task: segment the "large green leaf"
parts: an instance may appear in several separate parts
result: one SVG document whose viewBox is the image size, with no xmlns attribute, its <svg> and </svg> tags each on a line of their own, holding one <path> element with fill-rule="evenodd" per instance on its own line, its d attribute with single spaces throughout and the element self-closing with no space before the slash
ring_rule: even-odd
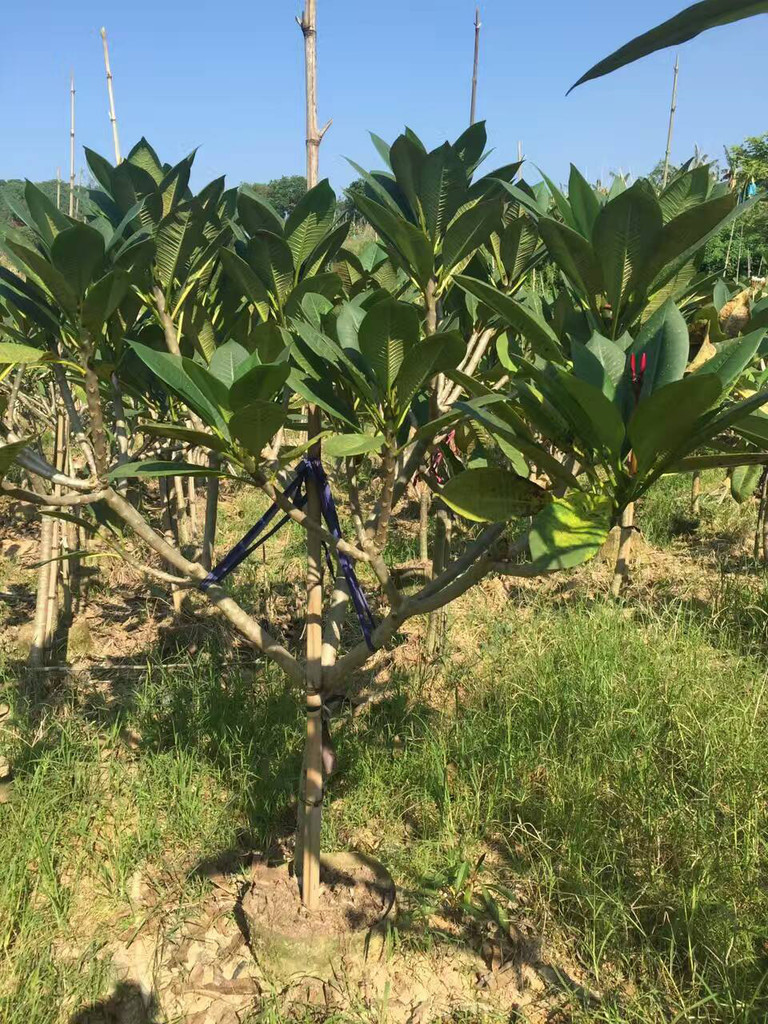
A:
<svg viewBox="0 0 768 1024">
<path fill-rule="evenodd" d="M 36 226 L 49 251 L 56 234 L 70 227 L 72 223 L 42 191 L 27 180 L 25 187 L 24 194 L 25 201 Z"/>
<path fill-rule="evenodd" d="M 209 449 L 218 452 L 223 452 L 227 447 L 227 443 L 217 435 L 185 427 L 177 424 L 152 422 L 139 424 L 138 428 L 143 434 L 164 438 L 170 438 L 187 442 L 193 447 L 199 447 Z"/>
<path fill-rule="evenodd" d="M 557 336 L 549 325 L 539 316 L 502 292 L 485 282 L 463 275 L 457 275 L 455 280 L 463 289 L 479 299 L 492 310 L 500 315 L 505 323 L 511 326 L 527 340 L 536 353 L 546 359 L 563 364 L 564 358 Z"/>
<path fill-rule="evenodd" d="M 625 352 L 619 345 L 595 332 L 586 345 L 574 341 L 571 346 L 571 355 L 574 366 L 574 375 L 600 389 L 609 399 L 613 397 L 624 373 L 626 361 Z"/>
<path fill-rule="evenodd" d="M 572 86 L 570 91 L 583 83 L 605 75 L 661 49 L 679 45 L 693 38 L 706 30 L 760 14 L 768 12 L 768 0 L 702 0 L 647 32 L 635 38 L 592 67 Z"/>
<path fill-rule="evenodd" d="M 710 188 L 710 170 L 708 165 L 701 165 L 676 176 L 664 191 L 660 194 L 659 199 L 665 223 L 669 222 L 687 210 L 704 202 L 707 198 Z"/>
<path fill-rule="evenodd" d="M 628 435 L 637 461 L 638 473 L 643 474 L 685 443 L 687 438 L 693 436 L 696 421 L 717 402 L 722 390 L 718 376 L 712 375 L 692 376 L 674 381 L 655 391 L 645 400 L 640 402 L 628 426 Z"/>
<path fill-rule="evenodd" d="M 605 450 L 612 456 L 619 456 L 625 437 L 625 427 L 619 410 L 599 387 L 564 371 L 559 371 L 558 376 L 561 384 L 579 405 L 589 420 L 592 428 L 589 437 L 583 439 L 593 448 L 592 438 L 596 439 L 598 446 Z M 567 414 L 567 409 L 560 408 L 562 414 Z"/>
<path fill-rule="evenodd" d="M 735 383 L 740 375 L 755 357 L 766 330 L 762 328 L 743 337 L 727 340 L 716 345 L 716 351 L 714 355 L 695 370 L 693 374 L 702 374 L 713 373 L 717 374 L 724 388 L 728 388 L 731 384 Z"/>
<path fill-rule="evenodd" d="M 233 436 L 238 439 L 248 452 L 257 457 L 286 421 L 287 413 L 282 406 L 269 401 L 255 400 L 237 410 L 230 421 L 230 428 Z"/>
<path fill-rule="evenodd" d="M 419 342 L 419 318 L 414 306 L 391 299 L 386 299 L 374 305 L 367 313 L 360 326 L 359 337 L 360 351 L 373 370 L 376 377 L 386 390 L 390 390 L 394 385 L 408 349 Z"/>
<path fill-rule="evenodd" d="M 257 400 L 268 400 L 274 398 L 284 386 L 290 374 L 290 364 L 286 362 L 265 364 L 253 367 L 243 375 L 237 378 L 231 386 L 229 396 L 232 409 L 236 411 L 243 406 Z"/>
<path fill-rule="evenodd" d="M 569 192 L 568 197 L 574 219 L 579 232 L 587 239 L 591 238 L 594 225 L 600 210 L 600 203 L 594 190 L 575 166 L 571 163 L 569 182 Z"/>
<path fill-rule="evenodd" d="M 202 477 L 219 476 L 223 474 L 202 466 L 181 461 L 146 460 L 137 462 L 125 463 L 116 466 L 109 472 L 108 477 L 110 481 L 132 478 L 144 478 L 181 476 Z"/>
<path fill-rule="evenodd" d="M 220 251 L 220 258 L 226 272 L 230 276 L 240 289 L 243 295 L 256 306 L 259 315 L 266 319 L 269 314 L 269 297 L 265 284 L 246 261 L 231 250 L 225 248 Z"/>
<path fill-rule="evenodd" d="M 29 276 L 30 272 L 43 288 L 65 312 L 74 317 L 77 310 L 77 297 L 64 276 L 46 259 L 39 252 L 17 242 L 7 239 L 6 244 L 8 248 L 21 262 L 21 268 Z"/>
<path fill-rule="evenodd" d="M 510 471 L 496 468 L 478 468 L 463 471 L 446 483 L 439 494 L 446 504 L 464 518 L 479 522 L 502 522 L 513 518 L 536 514 L 551 498 L 547 491 L 536 484 Z"/>
<path fill-rule="evenodd" d="M 551 255 L 567 278 L 581 295 L 589 298 L 601 294 L 604 286 L 601 268 L 590 242 L 577 231 L 565 224 L 548 217 L 541 217 L 539 221 L 539 229 L 541 236 Z"/>
<path fill-rule="evenodd" d="M 68 283 L 77 296 L 81 298 L 92 281 L 104 258 L 105 248 L 104 238 L 98 230 L 85 224 L 76 224 L 60 232 L 55 238 L 51 247 L 51 258 L 54 265 Z"/>
<path fill-rule="evenodd" d="M 136 342 L 129 343 L 137 355 L 153 373 L 169 387 L 195 412 L 209 425 L 221 431 L 225 437 L 229 435 L 224 415 L 204 384 L 201 389 L 201 381 L 195 379 L 188 373 L 188 366 L 198 366 L 190 360 L 165 352 L 161 352 Z"/>
<path fill-rule="evenodd" d="M 267 289 L 272 294 L 277 305 L 282 306 L 294 283 L 294 268 L 292 254 L 286 242 L 279 236 L 268 231 L 262 230 L 255 233 L 248 242 L 246 248 L 246 257 L 249 264 L 259 277 Z"/>
<path fill-rule="evenodd" d="M 635 356 L 637 372 L 641 370 L 643 354 L 647 361 L 640 394 L 641 400 L 656 390 L 682 378 L 688 362 L 690 344 L 687 325 L 682 315 L 673 302 L 669 300 L 652 315 L 643 326 L 630 350 Z M 620 386 L 626 404 L 632 390 L 630 363 L 628 359 L 625 374 Z"/>
<path fill-rule="evenodd" d="M 445 372 L 458 366 L 466 352 L 466 344 L 459 332 L 446 332 L 433 335 L 424 340 L 411 344 L 406 353 L 395 384 L 398 405 L 402 417 L 407 413 L 411 400 L 428 378 L 438 372 Z"/>
<path fill-rule="evenodd" d="M 676 272 L 679 265 L 687 262 L 700 247 L 714 234 L 729 222 L 729 218 L 741 213 L 741 208 L 737 207 L 737 196 L 731 193 L 724 195 L 690 207 L 664 225 L 658 236 L 656 245 L 642 276 L 643 282 L 657 284 L 666 280 L 665 268 L 671 267 Z"/>
<path fill-rule="evenodd" d="M 130 275 L 125 271 L 119 268 L 115 268 L 91 285 L 86 294 L 81 309 L 81 321 L 84 328 L 95 338 L 99 335 L 104 324 L 112 315 L 128 293 L 131 285 Z"/>
<path fill-rule="evenodd" d="M 613 508 L 609 498 L 585 493 L 578 493 L 566 498 L 556 499 L 539 512 L 533 522 L 529 535 L 530 552 L 535 568 L 542 572 L 574 567 L 592 558 L 599 552 L 607 537 L 612 524 Z"/>
<path fill-rule="evenodd" d="M 284 236 L 290 249 L 297 272 L 303 263 L 333 226 L 336 203 L 336 197 L 327 179 L 324 179 L 304 194 L 286 220 L 284 230 Z"/>
<path fill-rule="evenodd" d="M 219 380 L 229 389 L 237 377 L 237 370 L 249 357 L 248 350 L 234 340 L 229 340 L 224 344 L 217 347 L 214 352 L 208 367 L 210 373 Z"/>
<path fill-rule="evenodd" d="M 466 196 L 467 178 L 462 162 L 450 144 L 446 143 L 428 154 L 422 165 L 419 184 L 419 196 L 426 229 L 434 244 L 442 236 Z"/>
<path fill-rule="evenodd" d="M 282 237 L 284 228 L 283 221 L 276 209 L 264 198 L 255 193 L 247 186 L 241 186 L 237 199 L 237 210 L 240 221 L 250 235 L 265 229 Z"/>
<path fill-rule="evenodd" d="M 595 222 L 592 240 L 594 250 L 602 272 L 606 296 L 614 311 L 614 322 L 618 325 L 620 312 L 627 296 L 640 276 L 657 245 L 662 227 L 662 212 L 657 200 L 648 186 L 640 180 L 602 208 Z"/>
<path fill-rule="evenodd" d="M 349 434 L 333 434 L 323 440 L 323 451 L 325 455 L 335 458 L 340 458 L 359 455 L 380 450 L 384 444 L 385 438 L 381 435 L 372 435 L 364 433 L 353 433 Z"/>
<path fill-rule="evenodd" d="M 37 363 L 46 359 L 48 354 L 45 350 L 22 344 L 0 342 L 0 364 L 30 364 Z"/>
<path fill-rule="evenodd" d="M 493 231 L 500 227 L 501 219 L 501 204 L 497 201 L 491 200 L 475 204 L 464 211 L 449 225 L 445 234 L 442 247 L 443 273 L 445 274 L 466 259 L 487 241 Z"/>
<path fill-rule="evenodd" d="M 434 252 L 431 244 L 424 232 L 379 203 L 357 194 L 352 194 L 353 201 L 362 214 L 398 253 L 405 268 L 421 288 L 426 288 L 434 270 Z"/>
</svg>

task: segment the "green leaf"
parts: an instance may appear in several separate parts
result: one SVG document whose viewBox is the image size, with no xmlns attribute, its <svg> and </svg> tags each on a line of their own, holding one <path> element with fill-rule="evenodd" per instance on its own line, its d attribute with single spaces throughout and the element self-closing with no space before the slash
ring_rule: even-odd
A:
<svg viewBox="0 0 768 1024">
<path fill-rule="evenodd" d="M 577 231 L 549 217 L 540 217 L 539 222 L 539 229 L 542 239 L 553 258 L 566 277 L 581 295 L 589 298 L 601 294 L 604 288 L 601 268 L 590 242 Z"/>
<path fill-rule="evenodd" d="M 449 143 L 445 144 L 429 153 L 424 159 L 418 184 L 418 192 L 426 229 L 434 244 L 443 235 L 448 225 L 458 210 L 465 196 L 467 188 L 467 176 L 461 161 Z M 394 145 L 392 154 L 394 166 Z"/>
<path fill-rule="evenodd" d="M 669 222 L 690 208 L 698 206 L 706 200 L 710 187 L 710 169 L 708 165 L 701 165 L 676 176 L 664 191 L 660 194 L 659 199 L 665 223 Z"/>
<path fill-rule="evenodd" d="M 689 208 L 664 225 L 658 235 L 654 249 L 643 274 L 643 282 L 653 282 L 654 287 L 666 280 L 665 268 L 671 267 L 676 272 L 680 265 L 688 261 L 698 249 L 735 216 L 740 216 L 747 204 L 738 205 L 738 196 L 734 193 L 729 193 Z"/>
<path fill-rule="evenodd" d="M 586 82 L 610 73 L 663 48 L 679 45 L 712 28 L 764 13 L 768 13 L 768 0 L 702 0 L 647 32 L 635 38 L 596 64 L 573 85 L 569 91 Z"/>
<path fill-rule="evenodd" d="M 261 230 L 267 230 L 279 236 L 283 235 L 284 225 L 283 221 L 276 209 L 266 199 L 252 191 L 248 186 L 241 186 L 237 196 L 237 209 L 240 222 L 249 234 L 253 234 Z"/>
<path fill-rule="evenodd" d="M 230 421 L 231 432 L 252 455 L 259 457 L 263 449 L 286 422 L 287 414 L 283 407 L 272 402 L 261 400 L 255 400 L 237 410 Z"/>
<path fill-rule="evenodd" d="M 657 200 L 647 185 L 640 180 L 602 208 L 595 222 L 592 240 L 593 247 L 602 272 L 606 296 L 613 309 L 614 320 L 618 325 L 620 310 L 657 246 L 662 227 L 662 212 Z"/>
<path fill-rule="evenodd" d="M 60 232 L 55 238 L 51 247 L 51 261 L 80 300 L 92 281 L 104 258 L 105 244 L 102 234 L 96 229 L 85 224 L 76 224 Z"/>
<path fill-rule="evenodd" d="M 223 475 L 205 467 L 185 462 L 179 462 L 155 460 L 142 461 L 122 464 L 113 468 L 108 475 L 108 480 L 116 480 L 139 477 L 158 477 L 181 476 L 203 477 L 218 476 Z"/>
<path fill-rule="evenodd" d="M 384 238 L 395 248 L 408 272 L 422 289 L 426 288 L 434 270 L 434 253 L 430 241 L 422 231 L 384 206 L 365 197 L 355 194 L 352 198 L 358 209 L 377 231 Z"/>
<path fill-rule="evenodd" d="M 485 121 L 479 121 L 467 127 L 453 144 L 452 147 L 465 169 L 468 176 L 474 170 L 481 160 L 487 141 L 487 133 Z"/>
<path fill-rule="evenodd" d="M 410 346 L 406 353 L 395 384 L 398 407 L 402 417 L 407 413 L 411 400 L 428 378 L 439 372 L 446 372 L 455 368 L 462 360 L 466 352 L 466 345 L 460 333 L 456 331 L 435 334 Z"/>
<path fill-rule="evenodd" d="M 534 566 L 542 572 L 574 567 L 593 558 L 604 544 L 612 525 L 613 507 L 610 498 L 584 493 L 578 493 L 566 498 L 559 498 L 547 505 L 534 519 L 529 535 L 529 545 Z"/>
<path fill-rule="evenodd" d="M 372 306 L 359 326 L 359 349 L 383 387 L 388 391 L 393 387 L 408 349 L 419 340 L 419 315 L 413 306 L 393 299 L 386 299 Z"/>
<path fill-rule="evenodd" d="M 639 474 L 643 474 L 674 451 L 692 435 L 698 419 L 717 402 L 722 390 L 720 382 L 716 375 L 692 376 L 679 380 L 675 380 L 655 391 L 646 399 L 640 402 L 628 426 L 628 435 L 637 461 Z"/>
<path fill-rule="evenodd" d="M 499 314 L 505 322 L 525 337 L 535 352 L 543 358 L 562 364 L 564 359 L 557 336 L 543 319 L 494 287 L 482 281 L 463 275 L 457 275 L 455 281 L 462 288 L 479 299 L 495 312 Z"/>
<path fill-rule="evenodd" d="M 571 163 L 569 182 L 569 201 L 575 222 L 579 232 L 587 239 L 591 238 L 594 225 L 600 211 L 601 205 L 593 189 L 575 166 Z"/>
<path fill-rule="evenodd" d="M 335 418 L 343 421 L 355 429 L 360 428 L 354 410 L 333 385 L 332 382 L 313 379 L 299 370 L 293 369 L 289 378 L 289 383 L 295 392 L 308 402 L 317 405 Z"/>
<path fill-rule="evenodd" d="M 170 423 L 163 423 L 151 422 L 138 424 L 138 430 L 145 434 L 162 438 L 170 438 L 188 442 L 191 446 L 204 448 L 219 452 L 226 451 L 227 443 L 221 438 L 216 435 Z"/>
<path fill-rule="evenodd" d="M 241 290 L 242 294 L 255 305 L 260 316 L 265 320 L 269 314 L 269 297 L 265 285 L 249 264 L 234 252 L 228 249 L 221 249 L 220 258 L 226 272 Z"/>
<path fill-rule="evenodd" d="M 625 371 L 626 357 L 624 350 L 616 343 L 595 332 L 585 346 L 575 341 L 571 346 L 571 354 L 574 366 L 574 375 L 599 389 L 609 398 L 613 397 Z"/>
<path fill-rule="evenodd" d="M 246 257 L 249 264 L 259 277 L 267 289 L 274 297 L 275 301 L 281 308 L 294 283 L 294 272 L 293 258 L 289 247 L 280 236 L 264 230 L 255 233 L 248 242 L 246 248 Z"/>
<path fill-rule="evenodd" d="M 501 204 L 494 199 L 470 207 L 453 220 L 446 230 L 442 249 L 443 275 L 465 260 L 489 239 L 492 232 L 501 226 Z"/>
<path fill-rule="evenodd" d="M 237 370 L 249 357 L 248 350 L 234 340 L 230 340 L 216 348 L 210 361 L 208 369 L 211 374 L 224 384 L 229 390 L 238 375 Z"/>
<path fill-rule="evenodd" d="M 24 195 L 25 201 L 36 226 L 49 251 L 51 247 L 56 234 L 70 227 L 72 223 L 43 192 L 28 180 L 25 186 Z"/>
<path fill-rule="evenodd" d="M 91 286 L 87 292 L 81 308 L 81 323 L 94 339 L 100 334 L 103 326 L 112 315 L 128 293 L 131 285 L 130 275 L 125 271 L 119 268 L 114 268 Z"/>
<path fill-rule="evenodd" d="M 62 309 L 71 316 L 75 316 L 77 309 L 77 298 L 64 276 L 38 252 L 7 238 L 6 243 L 9 250 L 21 260 L 22 268 L 28 275 L 30 271 L 34 278 Z"/>
<path fill-rule="evenodd" d="M 380 435 L 373 435 L 362 433 L 352 434 L 332 434 L 323 441 L 323 453 L 331 457 L 336 458 L 359 455 L 380 450 L 384 444 L 385 438 Z"/>
<path fill-rule="evenodd" d="M 369 135 L 378 153 L 387 166 L 391 169 L 390 156 L 390 146 L 380 137 L 373 132 L 369 132 Z"/>
<path fill-rule="evenodd" d="M 619 455 L 625 438 L 625 427 L 619 410 L 600 388 L 564 371 L 558 371 L 558 377 L 562 385 L 579 405 L 589 420 L 592 428 L 589 437 L 581 438 L 591 447 L 595 447 L 594 442 L 613 456 Z M 567 410 L 560 408 L 562 414 L 567 415 Z"/>
<path fill-rule="evenodd" d="M 502 522 L 512 518 L 536 514 L 550 499 L 550 495 L 536 484 L 510 471 L 494 468 L 477 468 L 463 471 L 447 482 L 439 494 L 445 503 L 464 518 L 478 522 Z"/>
<path fill-rule="evenodd" d="M 324 179 L 304 194 L 286 220 L 284 230 L 284 235 L 293 258 L 293 263 L 297 271 L 333 226 L 336 203 L 336 197 L 327 179 Z"/>
<path fill-rule="evenodd" d="M 187 372 L 189 366 L 200 368 L 190 360 L 164 352 L 158 351 L 136 342 L 128 342 L 137 355 L 154 374 L 168 386 L 194 411 L 209 425 L 221 431 L 225 437 L 229 436 L 226 422 L 215 400 L 209 393 L 211 389 L 200 386 L 201 381 L 196 380 Z"/>
<path fill-rule="evenodd" d="M 755 357 L 766 330 L 762 328 L 743 337 L 731 339 L 717 344 L 715 354 L 698 368 L 691 375 L 701 375 L 709 373 L 716 373 L 725 389 L 736 382 L 742 373 Z"/>
<path fill-rule="evenodd" d="M 654 391 L 682 378 L 688 362 L 690 344 L 687 326 L 683 316 L 671 300 L 667 300 L 644 324 L 628 354 L 635 354 L 637 363 L 641 363 L 642 355 L 646 355 L 647 365 L 640 394 L 641 402 Z M 626 409 L 631 391 L 631 372 L 629 358 L 620 390 L 624 396 Z"/>
<path fill-rule="evenodd" d="M 45 350 L 22 344 L 0 342 L 0 364 L 31 364 L 38 363 L 47 359 L 48 354 Z"/>
<path fill-rule="evenodd" d="M 286 383 L 290 374 L 290 364 L 286 362 L 265 364 L 253 367 L 247 372 L 235 380 L 230 389 L 229 396 L 231 407 L 236 411 L 242 407 L 256 400 L 271 400 L 280 392 Z"/>
</svg>

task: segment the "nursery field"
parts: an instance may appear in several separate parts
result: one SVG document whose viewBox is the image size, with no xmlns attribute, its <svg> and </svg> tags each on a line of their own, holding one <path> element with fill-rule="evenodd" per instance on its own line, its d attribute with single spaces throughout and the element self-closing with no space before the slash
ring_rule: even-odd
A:
<svg viewBox="0 0 768 1024">
<path fill-rule="evenodd" d="M 613 565 L 604 559 L 542 584 L 490 581 L 449 611 L 450 654 L 425 663 L 420 624 L 399 648 L 359 676 L 351 704 L 332 722 L 339 767 L 327 786 L 324 840 L 330 848 L 363 850 L 387 864 L 398 886 L 398 904 L 382 946 L 370 951 L 362 983 L 359 964 L 343 962 L 325 986 L 299 974 L 288 986 L 260 968 L 240 932 L 212 933 L 248 886 L 255 862 L 291 855 L 303 729 L 300 710 L 284 679 L 213 616 L 176 618 L 163 587 L 101 561 L 86 612 L 70 628 L 72 675 L 47 674 L 32 698 L 20 682 L 33 594 L 34 529 L 19 523 L 3 532 L 2 737 L 15 769 L 12 791 L 0 810 L 0 1016 L 5 1024 L 116 1021 L 225 1020 L 235 1006 L 246 1021 L 514 1020 L 540 1022 L 761 1021 L 768 1011 L 765 878 L 768 774 L 765 704 L 768 596 L 764 569 L 751 558 L 755 506 L 724 502 L 722 473 L 706 473 L 699 524 L 691 533 L 688 478 L 669 477 L 640 510 L 646 531 L 624 600 L 618 605 L 607 594 Z M 290 607 L 284 566 L 302 562 L 301 536 L 296 528 L 281 534 L 237 577 L 237 588 L 266 592 L 273 617 Z M 224 503 L 222 545 L 235 540 L 256 511 L 245 494 L 232 491 Z M 144 999 L 154 970 L 177 998 L 178 1016 L 165 1016 Z M 418 553 L 415 533 L 404 528 L 391 540 L 403 565 Z M 116 991 L 111 979 L 115 962 L 127 978 Z M 215 976 L 218 997 L 206 993 Z"/>
</svg>

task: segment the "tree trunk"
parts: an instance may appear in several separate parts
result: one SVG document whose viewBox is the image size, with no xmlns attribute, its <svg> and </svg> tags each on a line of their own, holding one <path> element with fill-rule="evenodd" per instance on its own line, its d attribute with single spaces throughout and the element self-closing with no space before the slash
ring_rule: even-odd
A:
<svg viewBox="0 0 768 1024">
<path fill-rule="evenodd" d="M 624 510 L 622 515 L 619 548 L 611 589 L 612 597 L 619 598 L 628 573 L 634 527 L 634 503 L 630 503 Z"/>
</svg>

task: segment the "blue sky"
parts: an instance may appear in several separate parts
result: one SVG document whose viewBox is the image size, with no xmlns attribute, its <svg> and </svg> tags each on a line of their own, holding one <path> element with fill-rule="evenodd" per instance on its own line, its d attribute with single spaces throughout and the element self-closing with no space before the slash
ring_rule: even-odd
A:
<svg viewBox="0 0 768 1024">
<path fill-rule="evenodd" d="M 0 157 L 0 177 L 55 177 L 57 164 L 68 175 L 68 77 L 71 66 L 76 75 L 78 166 L 83 165 L 82 144 L 113 157 L 99 27 L 105 23 L 109 34 L 121 142 L 125 150 L 144 133 L 169 162 L 198 146 L 194 185 L 226 172 L 228 184 L 267 180 L 285 173 L 303 173 L 303 60 L 301 34 L 294 20 L 301 0 L 225 0 L 217 5 L 140 0 L 114 5 L 78 0 L 71 4 L 40 2 L 11 5 L 4 11 L 0 95 L 6 113 Z M 514 159 L 520 138 L 527 157 L 559 181 L 565 178 L 572 160 L 592 179 L 618 169 L 647 172 L 664 151 L 674 52 L 666 51 L 565 96 L 568 86 L 597 60 L 628 39 L 678 11 L 686 0 L 597 0 L 519 4 L 504 0 L 481 3 L 482 29 L 478 116 L 487 120 L 494 165 Z M 391 141 L 406 122 L 431 145 L 456 136 L 468 123 L 474 8 L 471 0 L 319 0 L 319 117 L 335 119 L 321 149 L 321 172 L 339 189 L 353 176 L 345 155 L 371 168 L 379 163 L 366 132 L 371 129 Z M 712 157 L 722 155 L 722 145 L 768 129 L 763 71 L 768 43 L 768 17 L 763 16 L 703 35 L 682 48 L 678 114 L 673 159 L 685 159 L 697 144 Z"/>
</svg>

